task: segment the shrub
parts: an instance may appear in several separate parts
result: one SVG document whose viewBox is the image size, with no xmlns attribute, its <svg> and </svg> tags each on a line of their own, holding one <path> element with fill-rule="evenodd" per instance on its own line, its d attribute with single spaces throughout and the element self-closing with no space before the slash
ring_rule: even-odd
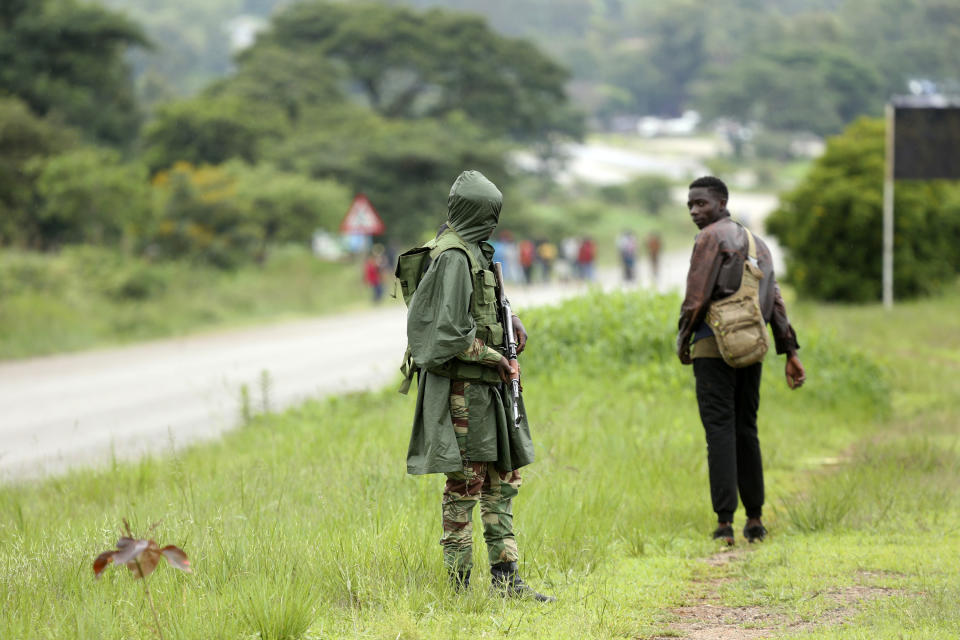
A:
<svg viewBox="0 0 960 640">
<path fill-rule="evenodd" d="M 152 214 L 151 196 L 145 166 L 125 163 L 116 151 L 87 147 L 54 156 L 42 163 L 36 187 L 41 202 L 37 212 L 38 224 L 45 245 L 92 243 L 104 245 L 116 245 L 143 232 Z"/>
</svg>

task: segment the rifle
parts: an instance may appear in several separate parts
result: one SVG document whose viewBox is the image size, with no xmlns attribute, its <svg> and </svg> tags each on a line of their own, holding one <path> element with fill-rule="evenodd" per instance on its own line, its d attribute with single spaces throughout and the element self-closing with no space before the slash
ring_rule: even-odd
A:
<svg viewBox="0 0 960 640">
<path fill-rule="evenodd" d="M 507 352 L 506 356 L 512 366 L 517 364 L 517 345 L 512 324 L 512 314 L 509 302 L 505 294 L 501 262 L 495 262 L 493 266 L 500 306 L 501 322 L 504 328 Z M 517 374 L 510 379 L 510 390 L 514 427 L 519 428 L 522 418 L 519 408 L 520 392 L 519 369 L 517 365 Z"/>
</svg>

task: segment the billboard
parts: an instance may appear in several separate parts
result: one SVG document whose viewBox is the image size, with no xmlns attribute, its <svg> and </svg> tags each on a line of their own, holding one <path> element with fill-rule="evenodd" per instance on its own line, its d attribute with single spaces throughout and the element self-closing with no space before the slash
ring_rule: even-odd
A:
<svg viewBox="0 0 960 640">
<path fill-rule="evenodd" d="M 898 179 L 960 179 L 960 99 L 949 99 L 937 96 L 898 97 L 892 100 L 894 115 L 894 130 L 893 178 Z"/>
</svg>

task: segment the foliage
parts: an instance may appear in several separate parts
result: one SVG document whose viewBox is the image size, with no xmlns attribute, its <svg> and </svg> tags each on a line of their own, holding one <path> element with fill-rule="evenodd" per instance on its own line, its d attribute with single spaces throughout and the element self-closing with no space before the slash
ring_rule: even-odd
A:
<svg viewBox="0 0 960 640">
<path fill-rule="evenodd" d="M 37 115 L 60 114 L 67 123 L 83 131 L 92 139 L 115 145 L 130 143 L 137 131 L 139 118 L 128 67 L 122 55 L 130 48 L 147 46 L 147 40 L 141 28 L 120 14 L 74 0 L 15 0 L 4 3 L 0 19 L 0 92 L 21 98 Z"/>
<path fill-rule="evenodd" d="M 462 15 L 482 16 L 497 34 L 528 38 L 573 72 L 571 87 L 578 105 L 599 121 L 611 124 L 618 115 L 653 113 L 674 116 L 693 106 L 712 110 L 711 94 L 719 96 L 732 109 L 723 116 L 758 117 L 767 128 L 786 126 L 834 134 L 858 115 L 874 113 L 887 95 L 905 92 L 908 79 L 929 78 L 948 90 L 959 86 L 954 55 L 960 46 L 960 7 L 950 0 L 770 0 L 718 0 L 707 4 L 681 0 L 490 0 L 481 4 L 470 0 L 385 0 L 391 7 L 369 16 L 359 26 L 343 20 L 353 44 L 344 39 L 335 44 L 343 50 L 371 43 L 369 36 L 374 27 L 390 31 L 395 37 L 382 48 L 403 61 L 417 60 L 421 51 L 447 53 L 444 43 L 424 42 L 416 21 L 407 20 L 405 6 L 421 10 L 440 8 Z M 200 3 L 189 0 L 101 0 L 134 13 L 158 44 L 157 51 L 136 56 L 143 83 L 156 87 L 158 77 L 181 93 L 193 93 L 230 70 L 230 47 L 223 27 L 240 14 L 266 21 L 271 12 L 290 4 L 281 0 L 210 0 Z M 377 98 L 381 104 L 409 108 L 396 101 L 406 87 L 419 94 L 419 109 L 432 99 L 431 91 L 411 86 L 414 75 L 408 73 Z M 330 17 L 361 14 L 348 1 L 330 8 Z M 765 98 L 751 72 L 757 72 L 776 95 Z M 381 65 L 359 75 L 391 74 L 390 65 Z M 799 51 L 818 60 L 810 63 L 794 55 Z M 362 58 L 353 56 L 346 64 L 357 69 Z M 288 17 L 301 10 L 287 7 Z"/>
<path fill-rule="evenodd" d="M 336 231 L 351 202 L 352 195 L 348 188 L 331 180 L 315 180 L 298 173 L 283 172 L 270 165 L 251 166 L 240 163 L 231 163 L 224 168 L 237 181 L 236 198 L 250 209 L 253 217 L 262 230 L 263 242 L 268 245 L 281 244 L 297 244 L 307 247 L 314 232 L 321 229 L 332 233 Z"/>
<path fill-rule="evenodd" d="M 245 103 L 236 98 L 227 97 L 220 99 L 210 99 L 200 98 L 166 105 L 159 110 L 157 116 L 147 127 L 144 133 L 145 159 L 152 172 L 170 168 L 179 161 L 197 165 L 217 165 L 236 157 L 250 163 L 258 161 L 262 137 L 271 134 L 276 134 L 278 125 L 262 118 L 248 110 Z"/>
<path fill-rule="evenodd" d="M 457 111 L 492 134 L 509 136 L 519 140 L 541 140 L 550 135 L 580 135 L 578 121 L 565 112 L 567 72 L 526 41 L 507 38 L 493 33 L 483 19 L 439 10 L 419 12 L 371 3 L 335 3 L 318 0 L 309 0 L 289 6 L 274 16 L 271 27 L 238 62 L 254 62 L 262 55 L 258 49 L 284 49 L 325 61 L 329 67 L 342 69 L 341 81 L 375 111 L 387 118 L 440 118 Z"/>
<path fill-rule="evenodd" d="M 288 45 L 263 42 L 238 54 L 235 73 L 212 84 L 204 91 L 204 95 L 214 98 L 233 97 L 247 113 L 260 119 L 282 122 L 293 128 L 299 123 L 302 116 L 311 110 L 326 109 L 344 102 L 340 76 L 332 63 L 323 58 L 323 51 L 313 46 L 292 47 Z"/>
<path fill-rule="evenodd" d="M 640 212 L 656 216 L 672 201 L 671 186 L 670 180 L 664 177 L 652 174 L 639 176 L 626 183 L 602 187 L 599 192 L 604 198 L 612 202 L 636 207 Z"/>
<path fill-rule="evenodd" d="M 36 161 L 74 146 L 77 142 L 75 133 L 49 118 L 39 118 L 30 112 L 26 104 L 16 98 L 0 98 L 0 246 L 13 244 L 35 246 L 42 244 L 36 218 Z"/>
<path fill-rule="evenodd" d="M 317 260 L 306 247 L 291 245 L 271 248 L 262 264 L 241 264 L 234 272 L 200 264 L 194 259 L 156 261 L 101 247 L 68 246 L 56 253 L 0 251 L 0 359 L 28 357 L 179 335 L 206 329 L 276 321 L 291 317 L 322 314 L 369 306 L 368 296 L 361 286 L 360 266 L 349 263 L 330 263 Z"/>
<path fill-rule="evenodd" d="M 712 74 L 701 87 L 698 103 L 707 117 L 731 117 L 743 122 L 759 122 L 773 129 L 794 131 L 806 130 L 819 134 L 836 133 L 860 114 L 877 114 L 883 101 L 882 80 L 875 68 L 848 49 L 816 43 L 802 43 L 787 45 L 777 43 L 756 56 Z"/>
<path fill-rule="evenodd" d="M 48 247 L 70 244 L 86 243 L 130 247 L 137 236 L 142 236 L 150 224 L 152 213 L 152 196 L 148 182 L 146 168 L 134 163 L 124 163 L 115 151 L 84 147 L 52 157 L 38 164 L 37 195 L 40 203 L 36 209 L 35 223 L 42 245 Z"/>
<path fill-rule="evenodd" d="M 789 252 L 787 276 L 801 293 L 820 299 L 862 302 L 878 300 L 881 293 L 882 255 L 882 199 L 885 137 L 883 120 L 860 119 L 842 134 L 830 140 L 825 154 L 816 161 L 806 177 L 797 188 L 781 197 L 781 207 L 767 219 L 767 228 Z M 960 186 L 942 181 L 922 182 L 899 181 L 895 190 L 894 290 L 897 297 L 908 297 L 934 292 L 956 277 L 960 263 L 960 215 Z"/>
<path fill-rule="evenodd" d="M 262 246 L 263 230 L 254 218 L 252 211 L 236 198 L 236 181 L 223 168 L 207 166 L 195 168 L 186 163 L 178 163 L 168 171 L 159 172 L 153 182 L 162 194 L 161 214 L 153 239 L 153 250 L 161 256 L 176 258 L 188 256 L 200 262 L 223 268 L 232 268 L 251 259 Z"/>
<path fill-rule="evenodd" d="M 367 195 L 382 218 L 390 236 L 405 240 L 419 238 L 425 229 L 435 229 L 445 218 L 447 193 L 456 176 L 464 169 L 480 170 L 509 195 L 509 178 L 504 169 L 506 146 L 460 116 L 453 115 L 442 120 L 386 120 L 372 113 L 362 114 L 346 109 L 317 115 L 303 126 L 302 135 L 289 137 L 271 151 L 270 156 L 279 167 L 292 169 L 317 178 L 331 178 Z"/>
<path fill-rule="evenodd" d="M 194 167 L 186 163 L 176 163 L 172 169 L 158 173 L 153 182 L 160 193 L 160 214 L 149 238 L 152 252 L 165 257 L 189 257 L 224 268 L 231 268 L 253 259 L 262 262 L 270 245 L 292 242 L 307 247 L 317 229 L 334 230 L 350 204 L 350 193 L 341 185 L 329 180 L 312 180 L 302 175 L 283 172 L 267 165 L 251 167 L 237 161 L 227 165 Z"/>
</svg>

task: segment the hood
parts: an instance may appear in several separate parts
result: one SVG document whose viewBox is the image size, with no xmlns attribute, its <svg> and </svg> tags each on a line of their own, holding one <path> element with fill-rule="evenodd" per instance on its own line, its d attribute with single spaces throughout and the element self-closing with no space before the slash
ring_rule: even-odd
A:
<svg viewBox="0 0 960 640">
<path fill-rule="evenodd" d="M 498 188 L 479 171 L 468 170 L 461 173 L 452 185 L 448 199 L 448 223 L 465 242 L 479 243 L 490 238 L 497 225 L 502 205 L 502 195 Z"/>
</svg>

